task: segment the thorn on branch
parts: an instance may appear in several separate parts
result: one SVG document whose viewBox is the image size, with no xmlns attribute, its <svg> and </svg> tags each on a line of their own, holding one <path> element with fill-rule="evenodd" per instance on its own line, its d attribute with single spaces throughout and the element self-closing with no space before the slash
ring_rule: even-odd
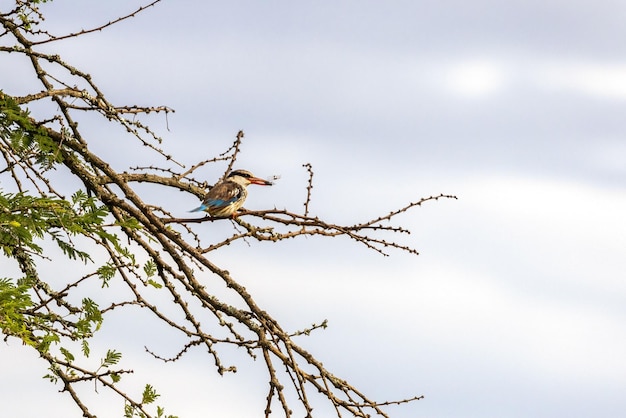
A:
<svg viewBox="0 0 626 418">
<path fill-rule="evenodd" d="M 154 1 L 146 5 L 140 7 L 133 12 L 108 22 L 107 23 L 91 29 L 83 30 L 76 32 L 70 33 L 66 35 L 58 36 L 49 35 L 49 38 L 39 41 L 32 42 L 33 46 L 61 40 L 71 38 L 78 37 L 86 34 L 104 30 L 104 29 L 109 27 L 124 20 L 134 17 L 141 12 L 146 9 L 153 6 L 162 0 L 154 0 Z M 42 20 L 44 18 L 41 16 Z"/>
<path fill-rule="evenodd" d="M 225 169 L 224 177 L 230 172 L 232 171 L 235 162 L 240 151 L 240 146 L 244 137 L 244 132 L 240 130 L 237 134 L 235 140 L 230 148 L 219 156 L 223 157 L 232 151 L 232 154 L 228 157 L 230 161 L 226 170 Z"/>
<path fill-rule="evenodd" d="M 328 321 L 329 320 L 325 319 L 319 324 L 312 324 L 311 327 L 300 330 L 293 333 L 289 335 L 291 337 L 303 335 L 309 336 L 312 332 L 318 329 L 326 329 L 328 326 Z"/>
<path fill-rule="evenodd" d="M 313 185 L 313 176 L 314 174 L 312 169 L 312 165 L 310 163 L 306 163 L 302 165 L 308 170 L 309 176 L 307 186 L 307 194 L 306 199 L 304 205 L 305 209 L 304 214 L 305 217 L 309 215 L 309 205 L 311 200 L 311 196 Z"/>
<path fill-rule="evenodd" d="M 144 347 L 145 351 L 151 355 L 156 359 L 160 360 L 166 363 L 169 362 L 174 362 L 180 359 L 191 347 L 199 345 L 203 343 L 202 338 L 197 340 L 192 340 L 185 344 L 183 348 L 174 356 L 169 358 L 165 358 L 158 355 L 150 350 L 145 346 Z"/>
</svg>

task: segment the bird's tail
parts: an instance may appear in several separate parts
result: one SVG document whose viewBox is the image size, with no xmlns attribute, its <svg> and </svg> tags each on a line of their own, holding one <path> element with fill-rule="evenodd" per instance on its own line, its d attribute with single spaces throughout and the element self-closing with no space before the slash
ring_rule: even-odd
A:
<svg viewBox="0 0 626 418">
<path fill-rule="evenodd" d="M 189 212 L 193 212 L 204 211 L 207 207 L 206 205 L 202 205 L 198 207 L 189 211 Z"/>
</svg>

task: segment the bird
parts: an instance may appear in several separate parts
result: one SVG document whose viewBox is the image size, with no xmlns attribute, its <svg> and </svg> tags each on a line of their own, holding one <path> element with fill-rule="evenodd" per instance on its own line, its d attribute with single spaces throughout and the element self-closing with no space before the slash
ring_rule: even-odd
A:
<svg viewBox="0 0 626 418">
<path fill-rule="evenodd" d="M 238 169 L 230 172 L 223 181 L 216 183 L 208 192 L 200 206 L 190 211 L 191 212 L 206 211 L 210 216 L 219 218 L 234 217 L 236 213 L 242 206 L 248 194 L 247 186 L 253 184 L 269 186 L 274 184 L 270 181 L 255 177 L 250 171 Z"/>
</svg>

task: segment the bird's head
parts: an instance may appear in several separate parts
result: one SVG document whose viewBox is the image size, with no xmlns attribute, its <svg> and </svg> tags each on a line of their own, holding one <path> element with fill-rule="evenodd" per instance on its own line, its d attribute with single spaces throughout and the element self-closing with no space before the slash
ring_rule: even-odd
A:
<svg viewBox="0 0 626 418">
<path fill-rule="evenodd" d="M 273 185 L 273 183 L 267 180 L 256 177 L 250 172 L 246 170 L 234 170 L 227 175 L 227 180 L 233 181 L 244 186 L 251 184 L 264 185 L 268 186 L 269 185 Z"/>
</svg>

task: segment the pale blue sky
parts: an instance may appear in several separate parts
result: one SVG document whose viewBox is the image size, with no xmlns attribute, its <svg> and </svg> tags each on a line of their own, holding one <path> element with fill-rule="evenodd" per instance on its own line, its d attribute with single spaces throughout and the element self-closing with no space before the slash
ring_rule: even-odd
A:
<svg viewBox="0 0 626 418">
<path fill-rule="evenodd" d="M 332 370 L 378 400 L 424 394 L 425 400 L 389 410 L 392 417 L 618 417 L 626 410 L 626 330 L 626 151 L 624 110 L 626 103 L 626 3 L 615 1 L 418 1 L 262 2 L 166 1 L 108 30 L 50 46 L 71 63 L 89 73 L 115 104 L 168 105 L 177 111 L 168 117 L 169 133 L 161 116 L 150 120 L 165 138 L 164 148 L 188 164 L 222 153 L 240 128 L 248 136 L 238 165 L 260 176 L 283 175 L 275 188 L 251 188 L 247 207 L 257 209 L 275 206 L 298 210 L 303 201 L 306 176 L 302 163 L 312 162 L 316 174 L 312 212 L 333 221 L 350 223 L 377 216 L 420 197 L 441 193 L 457 194 L 459 200 L 430 203 L 399 220 L 414 232 L 401 240 L 421 250 L 419 258 L 393 251 L 387 259 L 346 240 L 306 239 L 277 244 L 235 245 L 216 255 L 218 261 L 240 279 L 263 307 L 294 330 L 328 318 L 331 328 L 301 341 Z M 142 356 L 143 345 L 133 348 L 129 337 L 144 325 L 103 330 L 103 335 L 128 347 L 128 366 L 140 371 L 137 361 L 157 376 L 136 381 L 156 384 L 168 412 L 182 416 L 261 416 L 266 382 L 259 365 L 235 356 L 240 373 L 220 379 L 204 356 L 194 354 L 163 375 L 156 363 Z M 134 9 L 135 1 L 79 2 L 56 0 L 43 7 L 50 29 L 58 33 L 89 27 Z M 40 378 L 44 373 L 32 359 L 22 385 L 0 386 L 3 397 L 37 396 L 63 405 L 59 417 L 79 411 Z M 126 148 L 130 139 L 114 129 L 96 131 L 93 144 L 121 167 L 145 157 L 145 150 Z M 29 78 L 17 71 L 17 57 L 0 57 L 0 75 L 7 93 L 24 94 Z M 198 201 L 179 194 L 153 197 L 181 216 Z M 21 345 L 14 342 L 3 346 L 0 358 L 23 358 Z M 122 408 L 114 403 L 98 416 L 110 416 Z M 211 182 L 220 174 L 218 167 L 205 173 Z M 0 361 L 3 370 L 15 365 Z M 211 225 L 198 227 L 210 234 Z"/>
</svg>

